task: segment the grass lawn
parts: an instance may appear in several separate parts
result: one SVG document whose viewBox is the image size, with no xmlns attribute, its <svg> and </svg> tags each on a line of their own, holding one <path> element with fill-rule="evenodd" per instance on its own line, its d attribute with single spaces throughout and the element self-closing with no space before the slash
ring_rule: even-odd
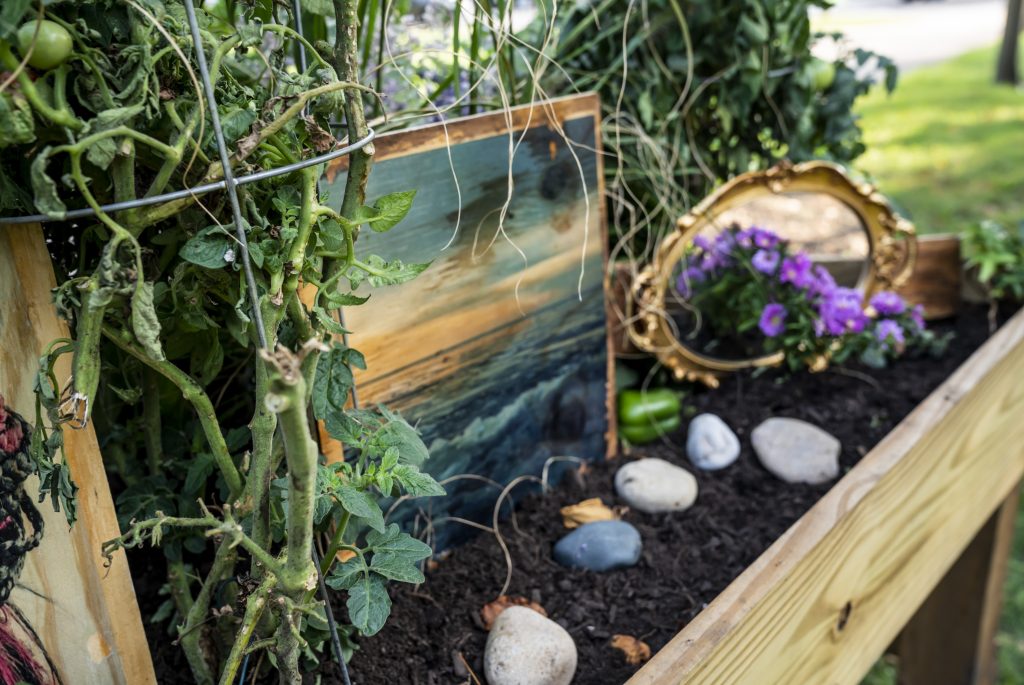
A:
<svg viewBox="0 0 1024 685">
<path fill-rule="evenodd" d="M 1015 224 L 1024 218 L 1024 90 L 994 84 L 993 79 L 998 45 L 969 53 L 940 64 L 916 70 L 903 77 L 891 97 L 880 88 L 865 98 L 859 108 L 867 151 L 855 164 L 874 178 L 881 191 L 893 199 L 921 233 L 954 232 L 985 217 Z"/>
<path fill-rule="evenodd" d="M 872 176 L 882 192 L 894 200 L 904 214 L 913 220 L 920 233 L 957 232 L 970 223 L 989 218 L 1015 225 L 1024 219 L 1024 89 L 994 85 L 993 78 L 998 45 L 969 53 L 937 65 L 916 70 L 902 78 L 892 97 L 879 90 L 866 97 L 859 108 L 868 151 L 855 165 Z M 1014 547 L 1007 579 L 1001 628 L 997 636 L 1000 685 L 1024 685 L 1024 503 L 1018 513 Z M 880 660 L 862 685 L 895 685 L 898 671 L 891 660 Z"/>
</svg>

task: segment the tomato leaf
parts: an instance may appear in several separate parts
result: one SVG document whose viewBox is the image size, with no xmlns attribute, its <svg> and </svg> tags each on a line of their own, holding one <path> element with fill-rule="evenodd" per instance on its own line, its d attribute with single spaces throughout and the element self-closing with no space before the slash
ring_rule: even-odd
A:
<svg viewBox="0 0 1024 685">
<path fill-rule="evenodd" d="M 154 307 L 154 293 L 153 284 L 148 282 L 140 282 L 137 286 L 132 297 L 131 306 L 131 316 L 133 332 L 148 356 L 155 361 L 162 361 L 166 358 L 160 341 L 161 326 Z"/>
<path fill-rule="evenodd" d="M 372 528 L 377 531 L 385 531 L 385 525 L 383 514 L 375 498 L 371 493 L 358 489 L 350 484 L 345 483 L 338 487 L 334 493 L 344 509 L 354 516 L 361 519 Z"/>
<path fill-rule="evenodd" d="M 422 583 L 425 579 L 416 563 L 432 555 L 431 547 L 401 531 L 397 524 L 390 524 L 384 532 L 370 533 L 367 537 L 367 545 L 373 552 L 370 570 L 392 580 L 411 583 Z"/>
</svg>

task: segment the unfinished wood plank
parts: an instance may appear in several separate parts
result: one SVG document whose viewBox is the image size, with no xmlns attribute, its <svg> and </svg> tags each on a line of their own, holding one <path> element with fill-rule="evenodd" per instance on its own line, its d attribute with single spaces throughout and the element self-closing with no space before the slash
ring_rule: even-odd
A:
<svg viewBox="0 0 1024 685">
<path fill-rule="evenodd" d="M 1013 526 L 1017 511 L 1019 488 L 1015 488 L 979 532 L 914 615 L 898 639 L 900 685 L 933 685 L 938 682 L 953 685 L 990 685 L 995 682 L 995 636 L 1001 609 L 1007 557 L 1012 546 Z"/>
<path fill-rule="evenodd" d="M 433 262 L 428 270 L 407 284 L 373 290 L 369 303 L 345 309 L 351 344 L 366 355 L 368 370 L 355 375 L 362 404 L 387 403 L 417 425 L 432 454 L 428 467 L 439 479 L 462 473 L 481 474 L 504 483 L 524 473 L 539 473 L 545 460 L 551 456 L 604 457 L 614 445 L 611 374 L 603 279 L 607 239 L 604 232 L 598 101 L 591 94 L 381 136 L 367 195 L 369 201 L 388 193 L 418 188 L 411 212 L 399 226 L 384 234 L 364 229 L 355 246 L 361 260 L 373 253 L 405 262 Z M 474 482 L 452 483 L 449 498 L 429 503 L 434 507 L 449 507 L 463 515 L 489 515 L 498 492 Z M 344 165 L 327 172 L 322 190 L 336 208 L 341 203 Z"/>
<path fill-rule="evenodd" d="M 55 512 L 47 502 L 38 505 L 45 521 L 41 546 L 29 553 L 11 602 L 25 613 L 61 674 L 64 683 L 114 683 L 136 685 L 156 682 L 124 551 L 115 552 L 111 568 L 105 569 L 100 544 L 120 533 L 95 435 L 91 423 L 84 431 L 65 430 L 66 452 L 72 476 L 78 487 L 78 523 L 69 531 L 64 514 Z M 33 382 L 38 365 L 38 358 L 53 339 L 70 335 L 52 307 L 50 291 L 56 284 L 40 226 L 5 226 L 0 232 L 0 325 L 0 390 L 12 408 L 31 420 L 34 410 Z M 55 366 L 58 379 L 70 376 L 70 360 L 66 356 Z M 32 495 L 38 490 L 38 480 L 34 476 L 27 485 Z"/>
<path fill-rule="evenodd" d="M 933 393 L 732 584 L 629 681 L 634 685 L 656 683 L 835 685 L 857 684 L 1024 474 L 1024 383 L 1024 315 L 1021 311 Z"/>
</svg>

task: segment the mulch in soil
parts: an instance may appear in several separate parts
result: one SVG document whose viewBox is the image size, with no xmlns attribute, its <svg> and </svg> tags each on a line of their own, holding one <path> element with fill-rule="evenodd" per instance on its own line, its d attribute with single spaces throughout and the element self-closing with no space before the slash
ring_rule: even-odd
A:
<svg viewBox="0 0 1024 685">
<path fill-rule="evenodd" d="M 531 495 L 516 502 L 517 531 L 509 520 L 500 526 L 515 565 L 508 594 L 536 601 L 572 635 L 580 653 L 574 685 L 622 684 L 640 667 L 627 664 L 621 652 L 609 646 L 613 634 L 627 634 L 646 641 L 654 652 L 662 647 L 832 487 L 832 483 L 819 486 L 786 484 L 770 475 L 758 462 L 749 443 L 749 433 L 762 421 L 773 416 L 797 417 L 825 428 L 842 441 L 842 472 L 849 470 L 973 352 L 988 336 L 983 309 L 971 307 L 955 320 L 934 325 L 937 331 L 954 330 L 956 335 L 945 355 L 938 359 L 902 359 L 887 370 L 860 368 L 790 376 L 738 374 L 724 379 L 718 391 L 695 393 L 688 402 L 696 411 L 720 414 L 741 438 L 742 451 L 738 462 L 720 472 L 697 472 L 685 458 L 685 425 L 661 444 L 634 450 L 629 456 L 589 465 L 584 475 L 569 477 L 546 495 Z M 493 535 L 481 534 L 441 559 L 422 586 L 392 585 L 393 612 L 384 630 L 375 637 L 362 639 L 350 666 L 353 684 L 362 685 L 431 685 L 470 682 L 465 663 L 483 680 L 483 655 L 487 634 L 478 615 L 482 606 L 497 597 L 506 575 L 506 561 Z M 621 504 L 614 492 L 613 474 L 626 460 L 656 456 L 691 470 L 700 484 L 695 506 L 682 513 L 651 515 L 631 510 L 623 517 L 640 531 L 645 549 L 636 567 L 602 574 L 563 568 L 551 560 L 552 545 L 566 533 L 558 509 L 586 498 L 599 497 L 608 505 Z M 335 599 L 335 612 L 344 617 L 344 600 Z"/>
</svg>

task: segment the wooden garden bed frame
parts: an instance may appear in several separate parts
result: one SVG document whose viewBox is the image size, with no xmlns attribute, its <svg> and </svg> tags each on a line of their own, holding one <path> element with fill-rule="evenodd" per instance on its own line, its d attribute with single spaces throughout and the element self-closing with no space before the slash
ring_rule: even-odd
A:
<svg viewBox="0 0 1024 685">
<path fill-rule="evenodd" d="M 961 366 L 629 681 L 629 685 L 692 683 L 723 685 L 856 685 L 891 644 L 899 651 L 902 685 L 952 685 L 993 682 L 995 632 L 1017 504 L 1018 484 L 1024 474 L 1024 313 L 1019 312 Z"/>
</svg>

